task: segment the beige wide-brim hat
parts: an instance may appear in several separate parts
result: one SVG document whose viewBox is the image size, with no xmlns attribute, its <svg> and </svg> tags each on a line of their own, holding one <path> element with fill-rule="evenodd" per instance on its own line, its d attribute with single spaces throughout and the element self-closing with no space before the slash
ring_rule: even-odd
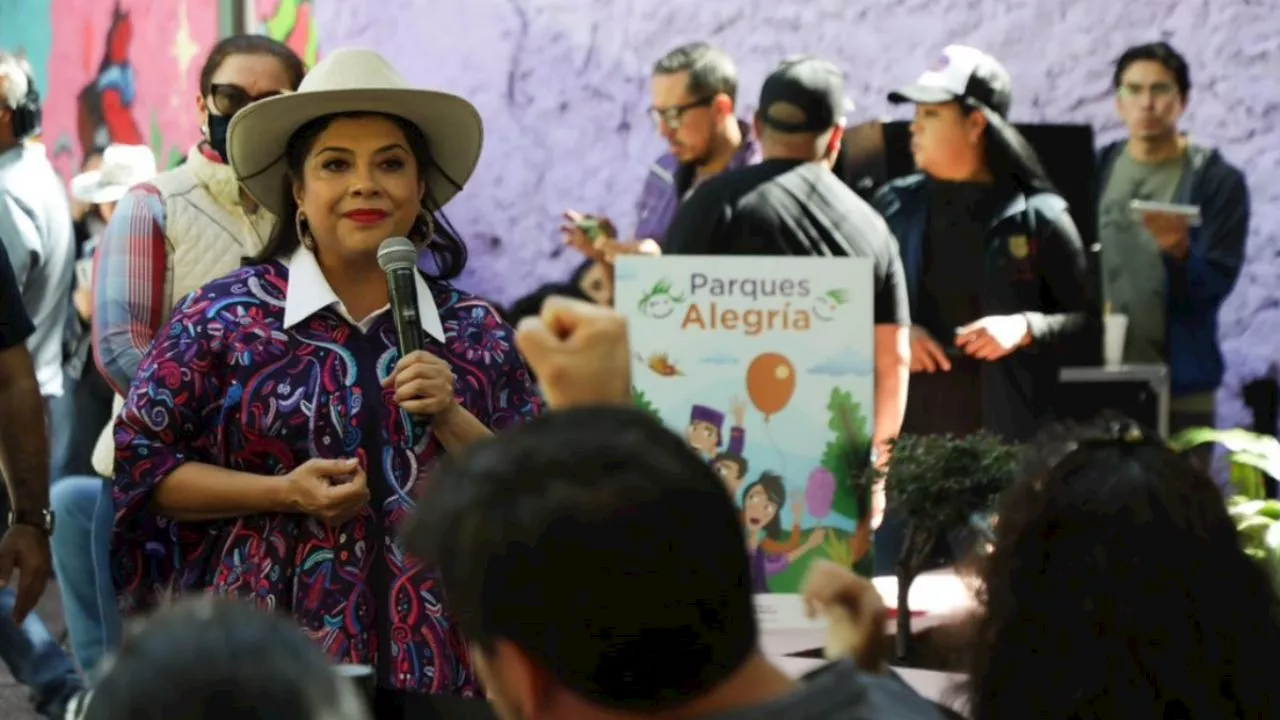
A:
<svg viewBox="0 0 1280 720">
<path fill-rule="evenodd" d="M 310 121 L 327 115 L 349 113 L 377 113 L 400 117 L 418 127 L 425 136 L 436 167 L 429 169 L 425 179 L 431 196 L 442 207 L 471 176 L 479 160 L 483 142 L 483 125 L 478 110 L 468 101 L 452 94 L 413 88 L 379 53 L 361 49 L 339 49 L 328 55 L 307 74 L 297 91 L 251 103 L 232 118 L 228 131 L 228 160 L 240 182 L 255 201 L 279 218 L 283 212 L 282 191 L 286 170 L 285 152 L 289 140 L 296 131 Z"/>
</svg>

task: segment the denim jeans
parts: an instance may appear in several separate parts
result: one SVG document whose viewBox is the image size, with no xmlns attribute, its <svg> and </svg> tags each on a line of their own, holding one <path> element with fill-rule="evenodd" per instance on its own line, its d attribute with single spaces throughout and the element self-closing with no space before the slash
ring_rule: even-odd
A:
<svg viewBox="0 0 1280 720">
<path fill-rule="evenodd" d="M 53 546 L 54 567 L 62 595 L 65 616 L 73 653 L 87 677 L 93 678 L 102 658 L 117 649 L 121 639 L 122 623 L 116 602 L 109 561 L 110 539 L 115 514 L 106 479 L 95 476 L 76 476 L 62 479 L 53 486 L 51 500 L 56 519 Z"/>
<path fill-rule="evenodd" d="M 34 612 L 28 615 L 20 627 L 12 621 L 12 614 L 16 599 L 15 591 L 11 586 L 0 591 L 0 656 L 16 680 L 31 689 L 36 711 L 54 720 L 61 720 L 64 705 L 82 686 L 79 674 L 71 660 L 53 638 L 44 624 Z"/>
</svg>

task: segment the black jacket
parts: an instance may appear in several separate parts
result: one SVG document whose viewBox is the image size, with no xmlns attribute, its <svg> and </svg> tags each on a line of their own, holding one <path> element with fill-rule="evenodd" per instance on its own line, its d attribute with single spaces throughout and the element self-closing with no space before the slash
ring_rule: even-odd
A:
<svg viewBox="0 0 1280 720">
<path fill-rule="evenodd" d="M 984 363 L 982 371 L 984 424 L 987 429 L 1014 440 L 1028 439 L 1053 413 L 1060 370 L 1064 364 L 1097 364 L 1101 350 L 1101 310 L 1094 285 L 1088 277 L 1086 252 L 1065 200 L 1053 193 L 1017 194 L 989 223 L 985 248 L 985 273 L 981 311 L 987 316 L 1025 313 L 1029 321 L 1034 343 L 997 362 Z M 929 216 L 928 182 L 922 173 L 889 182 L 877 192 L 874 202 L 897 238 L 906 276 L 913 318 L 917 312 Z"/>
</svg>

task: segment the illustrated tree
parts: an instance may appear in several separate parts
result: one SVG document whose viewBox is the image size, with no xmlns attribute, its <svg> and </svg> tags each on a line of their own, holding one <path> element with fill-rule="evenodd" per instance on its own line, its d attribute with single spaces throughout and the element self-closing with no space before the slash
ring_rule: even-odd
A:
<svg viewBox="0 0 1280 720">
<path fill-rule="evenodd" d="M 870 462 L 871 439 L 868 419 L 849 391 L 833 387 L 826 407 L 829 413 L 828 428 L 833 434 L 825 446 L 820 465 L 834 478 L 840 491 L 835 492 L 831 510 L 856 521 L 859 529 L 847 554 L 850 566 L 868 554 L 870 547 L 870 528 L 865 522 L 869 506 L 867 495 L 869 488 L 866 475 Z M 834 559 L 847 557 L 833 546 L 827 552 Z M 829 543 L 838 542 L 833 535 Z"/>
<path fill-rule="evenodd" d="M 661 416 L 657 408 L 647 397 L 643 391 L 633 385 L 632 388 L 633 400 L 636 406 L 642 410 L 651 414 L 657 419 L 662 420 Z"/>
<path fill-rule="evenodd" d="M 961 438 L 944 435 L 901 436 L 893 444 L 887 470 L 888 504 L 902 513 L 906 521 L 905 538 L 896 569 L 898 585 L 896 652 L 899 661 L 907 660 L 910 647 L 911 630 L 908 594 L 913 582 L 925 568 L 936 541 L 954 529 L 968 525 L 975 514 L 991 512 L 999 495 L 1013 482 L 1020 455 L 1020 447 L 1006 442 L 1000 437 L 983 432 Z M 872 468 L 866 472 L 869 482 L 878 479 L 878 473 Z"/>
</svg>

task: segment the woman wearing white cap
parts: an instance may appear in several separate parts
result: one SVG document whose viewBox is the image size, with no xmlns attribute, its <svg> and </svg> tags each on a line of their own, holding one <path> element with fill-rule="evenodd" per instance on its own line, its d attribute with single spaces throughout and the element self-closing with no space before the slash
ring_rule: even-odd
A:
<svg viewBox="0 0 1280 720">
<path fill-rule="evenodd" d="M 474 106 L 457 96 L 411 88 L 382 57 L 371 51 L 337 50 L 312 70 L 296 94 L 265 100 L 243 110 L 231 124 L 228 148 L 231 165 L 255 200 L 281 218 L 256 263 L 204 287 L 181 302 L 143 361 L 117 428 L 116 521 L 113 548 L 117 587 L 131 610 L 150 608 L 164 591 L 206 588 L 291 613 L 303 628 L 339 662 L 375 665 L 380 715 L 395 716 L 426 694 L 475 696 L 477 689 L 464 641 L 443 602 L 436 574 L 400 550 L 397 527 L 430 490 L 422 474 L 442 457 L 536 413 L 541 403 L 507 326 L 489 305 L 447 283 L 464 268 L 467 249 L 438 213 L 473 173 L 482 147 L 482 123 Z M 415 294 L 424 347 L 401 358 L 378 248 L 388 238 L 406 238 L 431 257 L 431 271 L 415 273 Z"/>
<path fill-rule="evenodd" d="M 910 147 L 920 173 L 894 180 L 879 190 L 874 201 L 897 238 L 906 276 L 911 314 L 911 386 L 902 428 L 903 433 L 968 435 L 984 429 L 1013 440 L 1026 440 L 1053 415 L 1059 371 L 1065 360 L 1100 347 L 1098 306 L 1087 275 L 1087 254 L 1066 202 L 1054 189 L 1033 149 L 1007 118 L 1011 103 L 1011 79 L 1005 67 L 989 54 L 970 46 L 948 45 L 934 66 L 912 83 L 889 94 L 890 102 L 915 104 Z M 876 540 L 876 570 L 891 572 L 901 543 L 904 519 L 890 507 Z"/>
</svg>

